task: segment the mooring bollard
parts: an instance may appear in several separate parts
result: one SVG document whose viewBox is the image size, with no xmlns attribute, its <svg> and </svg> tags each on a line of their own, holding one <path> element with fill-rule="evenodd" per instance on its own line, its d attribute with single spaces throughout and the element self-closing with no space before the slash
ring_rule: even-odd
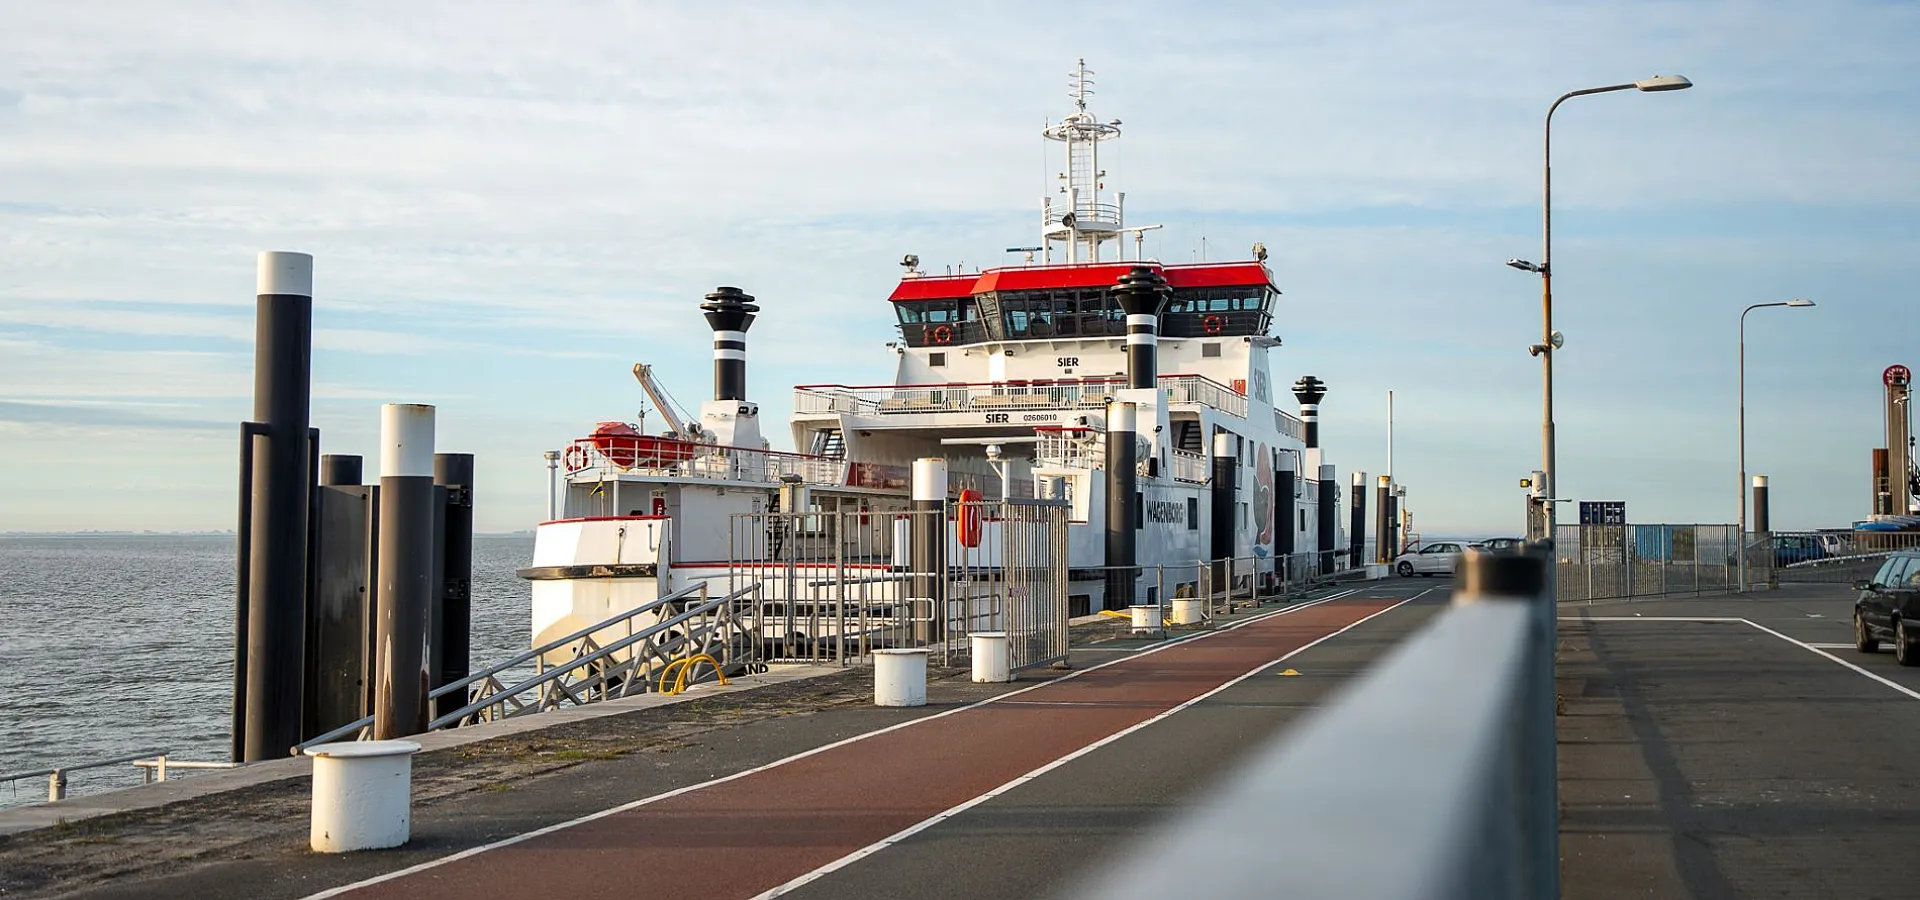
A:
<svg viewBox="0 0 1920 900">
<path fill-rule="evenodd" d="M 1002 683 L 1011 681 L 1009 640 L 1006 632 L 976 632 L 971 635 L 972 681 L 978 683 Z"/>
<path fill-rule="evenodd" d="M 330 853 L 398 847 L 410 839 L 410 806 L 411 756 L 422 749 L 418 743 L 402 740 L 327 743 L 308 748 L 305 753 L 313 758 L 310 846 L 315 852 Z"/>
<path fill-rule="evenodd" d="M 922 706 L 926 704 L 927 665 L 929 650 L 924 647 L 874 650 L 875 704 L 881 706 Z"/>
<path fill-rule="evenodd" d="M 1129 607 L 1131 614 L 1131 631 L 1135 634 L 1156 634 L 1160 632 L 1162 627 L 1161 610 L 1157 604 L 1149 605 L 1134 605 Z"/>
<path fill-rule="evenodd" d="M 1174 599 L 1172 603 L 1172 620 L 1174 624 L 1180 625 L 1197 624 L 1203 622 L 1205 617 L 1205 601 L 1198 599 Z"/>
</svg>

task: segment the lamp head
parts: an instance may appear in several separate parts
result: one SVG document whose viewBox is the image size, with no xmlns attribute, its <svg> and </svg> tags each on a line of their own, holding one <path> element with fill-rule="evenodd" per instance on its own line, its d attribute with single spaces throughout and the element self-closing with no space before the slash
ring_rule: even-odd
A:
<svg viewBox="0 0 1920 900">
<path fill-rule="evenodd" d="M 1542 268 L 1538 265 L 1528 260 L 1512 258 L 1507 261 L 1506 265 L 1521 271 L 1536 273 L 1542 273 Z"/>
<path fill-rule="evenodd" d="M 1634 87 L 1643 92 L 1659 92 L 1689 89 L 1693 86 L 1692 82 L 1684 76 L 1678 75 L 1658 75 L 1634 82 Z"/>
<path fill-rule="evenodd" d="M 1796 298 L 1787 302 L 1785 306 L 1794 307 L 1811 307 L 1816 306 L 1815 302 L 1804 298 Z"/>
</svg>

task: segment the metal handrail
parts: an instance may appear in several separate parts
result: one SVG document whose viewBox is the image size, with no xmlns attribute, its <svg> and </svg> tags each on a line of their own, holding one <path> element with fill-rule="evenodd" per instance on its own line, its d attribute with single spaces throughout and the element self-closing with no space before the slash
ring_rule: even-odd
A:
<svg viewBox="0 0 1920 900">
<path fill-rule="evenodd" d="M 1470 572 L 1453 606 L 1314 713 L 1256 754 L 1251 763 L 1113 870 L 1079 896 L 1123 899 L 1177 896 L 1333 896 L 1370 900 L 1481 900 L 1558 896 L 1553 714 L 1551 603 L 1536 586 L 1524 596 L 1490 596 L 1477 588 L 1512 578 L 1510 571 L 1479 579 Z M 1531 566 L 1533 581 L 1544 580 L 1543 559 L 1504 556 L 1499 563 Z"/>
<path fill-rule="evenodd" d="M 757 590 L 758 586 L 754 585 L 692 607 L 675 616 L 600 648 L 592 653 L 570 660 L 565 665 L 553 668 L 432 720 L 428 730 L 437 730 L 490 706 L 506 702 L 508 698 L 559 679 L 577 669 L 600 661 L 621 650 L 654 637 L 694 618 L 724 607 L 729 608 L 740 597 Z M 690 634 L 662 646 L 678 646 L 693 640 Z"/>
<path fill-rule="evenodd" d="M 67 783 L 66 773 L 75 771 L 123 764 L 167 754 L 166 750 L 151 750 L 129 755 L 79 764 L 55 767 L 25 772 L 0 775 L 0 784 L 40 777 L 49 777 L 49 802 L 65 800 Z"/>
</svg>

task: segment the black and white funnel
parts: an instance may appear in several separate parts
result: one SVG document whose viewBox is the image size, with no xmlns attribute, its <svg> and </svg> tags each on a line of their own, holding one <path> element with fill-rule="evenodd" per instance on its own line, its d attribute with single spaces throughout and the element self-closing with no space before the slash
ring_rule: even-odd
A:
<svg viewBox="0 0 1920 900">
<path fill-rule="evenodd" d="M 1305 449 L 1314 449 L 1319 447 L 1319 419 L 1318 415 L 1319 403 L 1327 392 L 1324 383 L 1315 376 L 1307 375 L 1297 380 L 1291 389 L 1300 405 L 1300 417 L 1303 425 Z"/>
<path fill-rule="evenodd" d="M 1170 297 L 1171 289 L 1162 275 L 1145 266 L 1135 266 L 1119 278 L 1114 293 L 1126 316 L 1126 332 L 1128 387 L 1153 389 L 1156 385 L 1157 330 L 1160 317 Z"/>
<path fill-rule="evenodd" d="M 760 308 L 754 302 L 755 298 L 736 287 L 723 286 L 706 295 L 701 307 L 714 335 L 714 400 L 744 400 L 746 396 L 746 333 Z"/>
</svg>

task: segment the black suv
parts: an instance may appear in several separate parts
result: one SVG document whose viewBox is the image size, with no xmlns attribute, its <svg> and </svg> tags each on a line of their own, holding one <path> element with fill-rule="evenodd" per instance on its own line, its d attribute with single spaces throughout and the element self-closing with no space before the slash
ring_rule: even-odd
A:
<svg viewBox="0 0 1920 900">
<path fill-rule="evenodd" d="M 1856 649 L 1864 653 L 1876 652 L 1882 639 L 1893 642 L 1897 662 L 1903 666 L 1920 666 L 1920 551 L 1906 550 L 1891 555 L 1870 581 L 1857 582 L 1855 586 L 1860 592 L 1855 604 L 1854 625 Z"/>
</svg>

